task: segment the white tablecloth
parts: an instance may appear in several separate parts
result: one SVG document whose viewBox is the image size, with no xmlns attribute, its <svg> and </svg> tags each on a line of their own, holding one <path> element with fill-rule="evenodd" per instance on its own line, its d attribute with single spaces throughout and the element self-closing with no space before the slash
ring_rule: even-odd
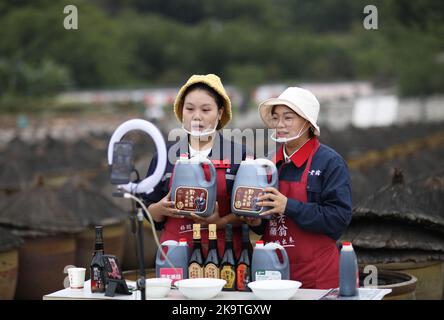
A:
<svg viewBox="0 0 444 320">
<path fill-rule="evenodd" d="M 94 300 L 98 299 L 125 300 L 140 300 L 140 292 L 136 291 L 131 295 L 120 295 L 116 294 L 115 297 L 106 297 L 104 293 L 91 293 L 90 286 L 90 280 L 85 282 L 85 287 L 80 290 L 75 290 L 68 288 L 43 296 L 43 300 Z M 299 289 L 291 299 L 292 300 L 318 300 L 326 294 L 330 290 L 306 289 Z M 252 292 L 235 292 L 222 291 L 212 300 L 259 300 Z M 392 291 L 389 289 L 373 289 L 359 288 L 359 291 L 364 298 L 365 294 L 367 290 L 377 291 L 375 296 L 371 298 L 374 300 L 380 300 L 387 294 Z M 181 294 L 179 290 L 175 289 L 172 289 L 166 298 L 157 299 L 160 300 L 183 300 L 187 298 Z M 136 287 L 136 283 L 133 281 L 127 281 L 128 286 Z M 147 300 L 157 300 L 148 297 Z"/>
</svg>

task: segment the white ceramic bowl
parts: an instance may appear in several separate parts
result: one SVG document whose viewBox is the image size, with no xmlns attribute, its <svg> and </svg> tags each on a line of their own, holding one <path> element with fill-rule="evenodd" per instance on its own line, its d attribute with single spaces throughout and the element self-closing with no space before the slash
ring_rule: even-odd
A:
<svg viewBox="0 0 444 320">
<path fill-rule="evenodd" d="M 256 296 L 261 299 L 268 300 L 287 300 L 291 298 L 296 292 L 302 284 L 298 281 L 288 280 L 262 280 L 248 283 L 248 285 Z"/>
<path fill-rule="evenodd" d="M 210 299 L 218 295 L 226 283 L 226 280 L 209 278 L 198 278 L 196 279 L 188 279 L 182 280 L 175 282 L 175 285 L 184 296 L 190 299 Z"/>
<path fill-rule="evenodd" d="M 166 297 L 169 293 L 171 289 L 171 285 L 172 281 L 171 279 L 163 278 L 148 278 L 145 283 L 146 287 L 145 291 L 147 297 L 156 298 L 161 298 Z"/>
</svg>

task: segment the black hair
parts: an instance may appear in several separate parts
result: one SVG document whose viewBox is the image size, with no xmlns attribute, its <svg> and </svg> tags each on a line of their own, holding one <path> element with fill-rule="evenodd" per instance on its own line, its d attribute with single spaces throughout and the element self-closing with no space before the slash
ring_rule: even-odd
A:
<svg viewBox="0 0 444 320">
<path fill-rule="evenodd" d="M 309 131 L 309 138 L 311 138 L 315 137 L 315 130 L 313 126 L 310 126 Z"/>
<path fill-rule="evenodd" d="M 208 85 L 204 83 L 195 83 L 187 88 L 184 93 L 183 96 L 183 101 L 181 102 L 184 102 L 186 95 L 192 91 L 197 89 L 206 91 L 215 101 L 217 106 L 218 106 L 218 110 L 224 107 L 224 100 L 222 96 L 214 89 Z"/>
</svg>

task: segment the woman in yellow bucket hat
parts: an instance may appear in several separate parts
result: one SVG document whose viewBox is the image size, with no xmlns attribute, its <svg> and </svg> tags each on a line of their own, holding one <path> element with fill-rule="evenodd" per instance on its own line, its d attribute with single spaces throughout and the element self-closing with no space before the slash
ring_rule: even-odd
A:
<svg viewBox="0 0 444 320">
<path fill-rule="evenodd" d="M 246 150 L 244 146 L 225 139 L 218 131 L 226 126 L 232 117 L 231 102 L 219 77 L 213 74 L 206 75 L 193 75 L 180 89 L 174 103 L 174 112 L 183 129 L 187 134 L 176 143 L 168 147 L 168 155 L 173 147 L 173 154 L 178 157 L 186 153 L 189 158 L 198 155 L 206 157 L 212 161 L 216 169 L 217 175 L 217 200 L 214 213 L 207 218 L 178 216 L 179 210 L 174 207 L 174 203 L 170 197 L 171 178 L 174 170 L 174 160 L 169 158 L 163 178 L 150 195 L 145 198 L 158 230 L 162 230 L 161 242 L 168 240 L 178 240 L 185 237 L 191 245 L 192 239 L 192 223 L 201 223 L 201 231 L 202 247 L 205 255 L 208 248 L 208 224 L 213 223 L 217 225 L 218 250 L 222 257 L 225 239 L 224 229 L 227 224 L 233 224 L 233 244 L 235 252 L 239 253 L 241 249 L 241 232 L 240 228 L 241 221 L 230 210 L 230 198 L 235 176 L 241 161 L 245 159 Z M 148 176 L 152 173 L 156 166 L 157 158 L 155 154 L 148 170 Z"/>
</svg>

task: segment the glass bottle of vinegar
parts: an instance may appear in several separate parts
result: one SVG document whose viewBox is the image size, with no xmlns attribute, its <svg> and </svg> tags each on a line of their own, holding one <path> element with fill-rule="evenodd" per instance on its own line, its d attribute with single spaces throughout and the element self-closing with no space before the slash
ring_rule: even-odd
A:
<svg viewBox="0 0 444 320">
<path fill-rule="evenodd" d="M 204 263 L 202 251 L 201 241 L 200 224 L 193 224 L 193 247 L 191 256 L 188 265 L 188 278 L 192 279 L 193 278 L 204 278 Z"/>
<path fill-rule="evenodd" d="M 217 241 L 216 224 L 209 224 L 209 249 L 204 268 L 204 278 L 220 278 L 219 262 L 219 258 L 217 246 Z"/>
<path fill-rule="evenodd" d="M 225 240 L 225 245 L 224 254 L 220 266 L 220 278 L 226 280 L 227 282 L 223 289 L 225 291 L 235 291 L 236 287 L 236 263 L 234 254 L 233 250 L 232 231 L 232 227 L 231 223 L 226 225 Z"/>
<path fill-rule="evenodd" d="M 91 282 L 91 293 L 101 292 L 105 292 L 105 285 L 104 264 L 103 259 L 104 251 L 103 238 L 102 234 L 103 226 L 95 226 L 95 248 L 91 262 L 90 266 Z"/>
</svg>

